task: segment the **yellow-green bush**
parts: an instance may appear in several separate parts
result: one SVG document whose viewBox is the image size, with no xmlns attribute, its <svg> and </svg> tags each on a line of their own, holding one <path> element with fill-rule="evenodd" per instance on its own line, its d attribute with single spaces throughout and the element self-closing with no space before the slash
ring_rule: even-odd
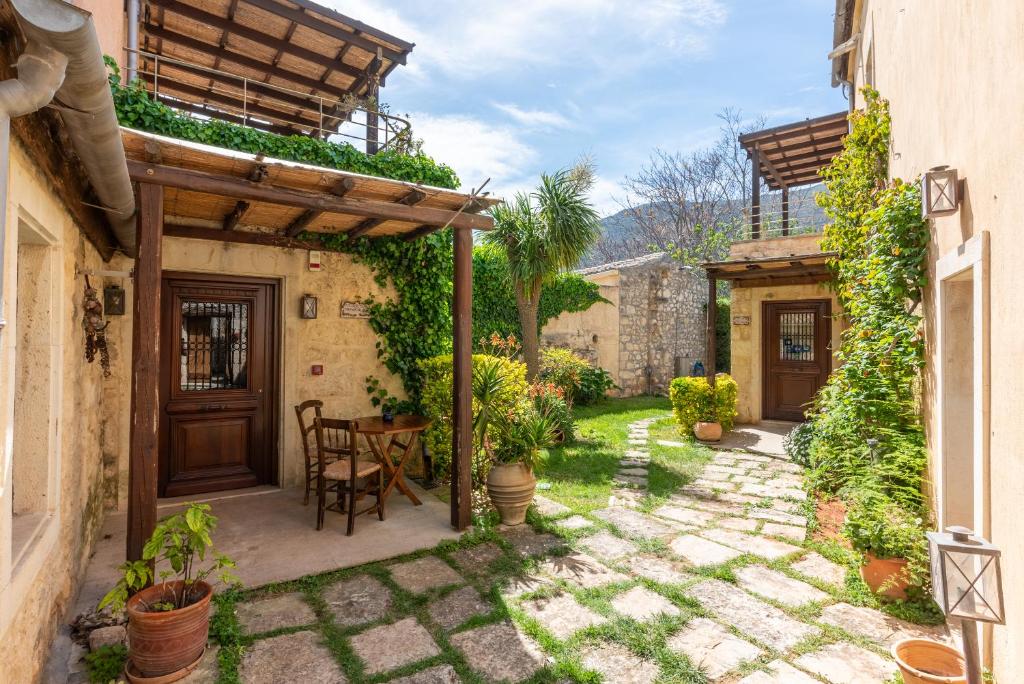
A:
<svg viewBox="0 0 1024 684">
<path fill-rule="evenodd" d="M 671 382 L 669 395 L 675 418 L 685 433 L 689 433 L 696 422 L 719 422 L 726 431 L 732 429 L 737 412 L 738 385 L 729 374 L 716 374 L 715 388 L 712 388 L 705 377 L 677 377 Z"/>
<path fill-rule="evenodd" d="M 432 425 L 424 434 L 424 440 L 433 457 L 434 475 L 446 479 L 450 471 L 452 451 L 453 368 L 452 355 L 448 354 L 425 359 L 418 363 L 423 376 L 422 405 L 425 415 L 432 420 Z M 529 385 L 526 380 L 526 367 L 523 363 L 502 357 L 478 354 L 473 356 L 474 369 L 485 362 L 494 361 L 504 366 L 506 382 L 495 402 L 494 411 L 513 411 L 528 395 Z M 474 454 L 478 451 L 480 444 L 474 444 Z M 473 412 L 476 416 L 477 408 L 474 402 Z"/>
</svg>

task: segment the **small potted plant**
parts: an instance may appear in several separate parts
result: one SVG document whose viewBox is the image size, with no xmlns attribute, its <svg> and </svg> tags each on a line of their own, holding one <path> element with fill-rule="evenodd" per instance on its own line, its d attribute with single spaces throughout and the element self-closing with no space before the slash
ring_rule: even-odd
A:
<svg viewBox="0 0 1024 684">
<path fill-rule="evenodd" d="M 914 515 L 881 493 L 871 491 L 854 494 L 847 513 L 844 530 L 854 549 L 863 553 L 865 558 L 860 570 L 861 577 L 874 593 L 891 598 L 905 600 L 909 588 L 923 585 L 927 570 L 928 558 L 926 538 L 922 527 L 923 519 Z"/>
<path fill-rule="evenodd" d="M 230 571 L 236 564 L 226 556 L 213 552 L 211 535 L 217 523 L 208 505 L 191 503 L 185 511 L 168 516 L 160 521 L 144 547 L 142 560 L 126 562 L 120 566 L 121 578 L 100 602 L 99 610 L 108 606 L 115 612 L 127 611 L 129 657 L 126 673 L 131 682 L 170 682 L 186 675 L 200 659 L 207 643 L 209 623 L 209 605 L 213 591 L 208 579 L 215 575 L 222 582 L 232 584 L 238 580 Z M 160 582 L 154 584 L 153 566 L 170 566 L 159 571 Z"/>
<path fill-rule="evenodd" d="M 493 457 L 493 464 L 487 476 L 486 487 L 491 501 L 498 512 L 502 523 L 511 526 L 522 524 L 525 520 L 527 509 L 533 500 L 536 486 L 533 468 L 541 449 L 551 446 L 557 442 L 557 425 L 552 417 L 538 410 L 532 402 L 526 402 L 510 416 L 503 416 L 494 422 L 494 434 L 485 436 L 485 447 Z"/>
</svg>

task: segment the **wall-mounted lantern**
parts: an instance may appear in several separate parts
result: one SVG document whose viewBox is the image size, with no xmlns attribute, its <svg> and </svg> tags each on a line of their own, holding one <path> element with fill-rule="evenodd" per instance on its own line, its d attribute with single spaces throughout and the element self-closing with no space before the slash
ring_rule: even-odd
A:
<svg viewBox="0 0 1024 684">
<path fill-rule="evenodd" d="M 105 312 L 108 316 L 113 315 L 124 315 L 126 303 L 125 289 L 118 285 L 108 285 L 104 287 L 104 302 L 103 307 Z"/>
<path fill-rule="evenodd" d="M 959 183 L 956 169 L 952 169 L 947 166 L 939 166 L 931 169 L 923 175 L 921 183 L 922 201 L 922 210 L 924 218 L 931 218 L 953 214 L 958 210 L 960 200 Z"/>
<path fill-rule="evenodd" d="M 317 319 L 318 299 L 314 295 L 306 294 L 301 299 L 300 317 L 303 319 Z"/>
<path fill-rule="evenodd" d="M 986 540 L 973 535 L 972 530 L 954 525 L 943 532 L 928 532 L 933 597 L 948 617 L 961 619 L 967 679 L 969 684 L 982 684 L 981 667 L 976 622 L 1005 624 L 999 549 Z"/>
</svg>

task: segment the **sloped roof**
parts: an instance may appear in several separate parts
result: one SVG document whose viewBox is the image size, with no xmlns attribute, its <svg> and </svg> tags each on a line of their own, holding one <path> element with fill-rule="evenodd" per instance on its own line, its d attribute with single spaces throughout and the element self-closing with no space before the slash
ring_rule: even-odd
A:
<svg viewBox="0 0 1024 684">
<path fill-rule="evenodd" d="M 575 270 L 574 272 L 580 275 L 593 275 L 606 272 L 628 270 L 633 269 L 663 261 L 673 261 L 671 257 L 667 252 L 659 251 L 633 258 L 593 266 Z"/>
</svg>

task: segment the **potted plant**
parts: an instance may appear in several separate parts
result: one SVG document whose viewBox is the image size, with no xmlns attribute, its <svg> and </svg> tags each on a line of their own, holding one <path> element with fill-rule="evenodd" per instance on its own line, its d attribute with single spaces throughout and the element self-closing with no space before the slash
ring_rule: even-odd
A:
<svg viewBox="0 0 1024 684">
<path fill-rule="evenodd" d="M 121 578 L 99 603 L 99 610 L 109 606 L 116 612 L 127 611 L 128 623 L 129 660 L 126 669 L 129 680 L 136 682 L 156 681 L 169 682 L 185 676 L 201 658 L 208 638 L 209 606 L 213 591 L 207 580 L 216 574 L 219 580 L 226 583 L 238 582 L 230 569 L 236 566 L 230 558 L 213 552 L 211 534 L 216 525 L 216 518 L 209 513 L 210 505 L 190 503 L 185 511 L 168 516 L 160 521 L 144 547 L 142 560 L 126 562 L 120 566 Z M 170 566 L 159 571 L 160 582 L 154 585 L 154 566 Z"/>
<path fill-rule="evenodd" d="M 673 380 L 670 385 L 670 396 L 676 419 L 683 431 L 691 431 L 698 440 L 712 442 L 720 440 L 724 432 L 732 429 L 734 419 L 737 414 L 737 383 L 728 375 L 723 373 L 716 376 L 713 387 L 705 377 L 680 377 Z"/>
<path fill-rule="evenodd" d="M 848 508 L 844 530 L 854 549 L 863 553 L 865 558 L 860 570 L 861 577 L 873 592 L 887 597 L 904 600 L 909 588 L 923 585 L 927 569 L 928 557 L 926 538 L 922 527 L 923 519 L 911 513 L 883 494 L 873 491 L 855 493 Z"/>
<path fill-rule="evenodd" d="M 905 684 L 966 684 L 966 667 L 963 655 L 954 648 L 938 642 L 926 639 L 909 638 L 899 641 L 891 647 L 891 654 L 900 670 Z"/>
<path fill-rule="evenodd" d="M 522 406 L 510 416 L 503 416 L 493 424 L 495 435 L 486 435 L 485 445 L 493 457 L 493 464 L 487 476 L 486 487 L 490 500 L 498 512 L 502 523 L 510 526 L 521 525 L 525 520 L 527 509 L 533 500 L 536 486 L 533 468 L 541 449 L 551 446 L 557 442 L 557 427 L 554 419 L 549 415 L 538 410 L 532 402 L 525 402 Z"/>
</svg>

